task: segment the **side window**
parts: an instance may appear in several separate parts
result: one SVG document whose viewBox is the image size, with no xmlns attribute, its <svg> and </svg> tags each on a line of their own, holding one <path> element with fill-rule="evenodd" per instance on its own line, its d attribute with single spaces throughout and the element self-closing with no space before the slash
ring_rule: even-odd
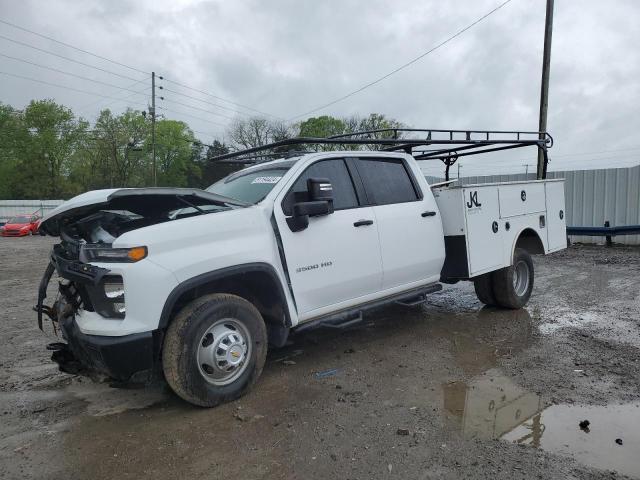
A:
<svg viewBox="0 0 640 480">
<path fill-rule="evenodd" d="M 363 182 L 370 201 L 377 205 L 381 205 L 417 201 L 419 197 L 409 174 L 403 161 L 399 159 L 358 159 L 358 171 Z"/>
<path fill-rule="evenodd" d="M 331 159 L 317 162 L 308 167 L 300 176 L 293 185 L 283 201 L 282 205 L 283 211 L 286 215 L 291 215 L 293 203 L 308 201 L 307 188 L 307 180 L 310 178 L 325 178 L 329 179 L 333 187 L 334 209 L 337 210 L 357 207 L 359 205 L 352 179 L 343 159 Z"/>
</svg>

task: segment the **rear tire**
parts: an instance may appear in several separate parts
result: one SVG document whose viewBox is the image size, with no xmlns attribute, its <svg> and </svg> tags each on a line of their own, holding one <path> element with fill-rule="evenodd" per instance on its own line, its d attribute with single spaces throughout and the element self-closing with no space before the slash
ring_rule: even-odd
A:
<svg viewBox="0 0 640 480">
<path fill-rule="evenodd" d="M 265 364 L 267 349 L 267 330 L 261 314 L 250 302 L 238 296 L 227 294 L 212 294 L 200 298 L 185 306 L 174 319 L 167 330 L 162 353 L 162 364 L 166 381 L 175 393 L 187 402 L 204 407 L 213 407 L 236 399 L 248 392 L 256 382 Z"/>
<path fill-rule="evenodd" d="M 490 273 L 488 274 L 481 275 L 473 279 L 474 287 L 478 300 L 488 306 L 492 306 L 496 305 L 496 300 L 493 291 L 493 286 L 492 277 Z"/>
<path fill-rule="evenodd" d="M 515 309 L 521 308 L 528 302 L 533 288 L 534 280 L 534 267 L 530 254 L 525 250 L 520 248 L 516 248 L 512 265 L 506 268 L 501 269 L 492 273 L 493 293 L 495 297 L 497 305 L 504 308 Z"/>
</svg>

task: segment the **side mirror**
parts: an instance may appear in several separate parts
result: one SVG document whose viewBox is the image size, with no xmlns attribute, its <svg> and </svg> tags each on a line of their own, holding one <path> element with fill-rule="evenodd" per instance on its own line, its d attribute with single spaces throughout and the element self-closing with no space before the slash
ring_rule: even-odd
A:
<svg viewBox="0 0 640 480">
<path fill-rule="evenodd" d="M 286 219 L 288 225 L 293 232 L 297 232 L 306 229 L 309 223 L 309 217 L 320 216 L 333 213 L 333 207 L 332 202 L 324 200 L 317 201 L 301 202 L 293 205 L 293 216 Z"/>
<path fill-rule="evenodd" d="M 325 201 L 311 201 L 305 202 L 297 203 L 293 205 L 293 217 L 309 216 L 311 217 L 316 216 L 327 215 L 333 211 L 329 202 Z"/>
</svg>

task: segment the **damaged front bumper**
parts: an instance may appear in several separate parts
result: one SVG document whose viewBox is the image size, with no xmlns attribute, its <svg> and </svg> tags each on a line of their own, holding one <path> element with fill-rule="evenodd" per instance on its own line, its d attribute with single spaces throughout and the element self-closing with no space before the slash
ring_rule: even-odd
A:
<svg viewBox="0 0 640 480">
<path fill-rule="evenodd" d="M 74 318 L 70 316 L 59 321 L 59 326 L 67 344 L 57 344 L 51 359 L 58 363 L 62 371 L 74 374 L 85 374 L 94 378 L 101 375 L 119 382 L 145 382 L 151 379 L 155 365 L 155 347 L 157 343 L 153 332 L 145 332 L 118 337 L 90 335 L 84 334 L 80 331 Z"/>
<path fill-rule="evenodd" d="M 52 321 L 55 331 L 60 330 L 65 343 L 59 342 L 49 345 L 48 349 L 53 350 L 52 360 L 58 363 L 61 371 L 73 374 L 82 374 L 97 379 L 106 377 L 117 382 L 145 382 L 151 380 L 155 371 L 157 354 L 161 339 L 158 331 L 150 331 L 118 336 L 85 334 L 78 327 L 77 317 L 82 313 L 98 316 L 95 312 L 86 312 L 83 308 L 99 309 L 100 299 L 96 300 L 96 291 L 101 291 L 101 282 L 110 272 L 106 269 L 63 257 L 60 251 L 54 248 L 50 262 L 39 285 L 38 302 L 35 308 L 38 318 L 38 327 L 43 330 L 43 314 Z M 44 305 L 48 285 L 55 271 L 65 280 L 59 284 L 59 294 L 52 307 Z"/>
</svg>

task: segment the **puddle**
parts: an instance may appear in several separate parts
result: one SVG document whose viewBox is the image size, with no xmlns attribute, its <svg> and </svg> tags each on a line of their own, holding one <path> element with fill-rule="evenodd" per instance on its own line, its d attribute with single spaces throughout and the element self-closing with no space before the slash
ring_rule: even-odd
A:
<svg viewBox="0 0 640 480">
<path fill-rule="evenodd" d="M 499 438 L 505 441 L 541 448 L 549 452 L 570 456 L 580 463 L 602 470 L 614 470 L 630 476 L 640 477 L 640 403 L 602 406 L 558 405 L 543 408 L 540 396 L 525 390 L 503 375 L 495 368 L 466 382 L 452 382 L 443 385 L 444 408 L 449 418 L 453 420 L 466 438 Z M 590 423 L 588 432 L 580 429 L 579 422 L 587 419 Z M 616 439 L 622 439 L 622 445 L 616 444 Z"/>
<path fill-rule="evenodd" d="M 619 405 L 597 406 L 554 405 L 546 409 L 502 436 L 503 440 L 532 445 L 554 453 L 569 455 L 581 463 L 603 470 L 615 470 L 620 473 L 635 477 L 640 477 L 640 403 Z M 588 433 L 578 428 L 578 423 L 586 418 L 590 423 Z M 615 443 L 618 438 L 622 440 L 622 446 Z"/>
</svg>

